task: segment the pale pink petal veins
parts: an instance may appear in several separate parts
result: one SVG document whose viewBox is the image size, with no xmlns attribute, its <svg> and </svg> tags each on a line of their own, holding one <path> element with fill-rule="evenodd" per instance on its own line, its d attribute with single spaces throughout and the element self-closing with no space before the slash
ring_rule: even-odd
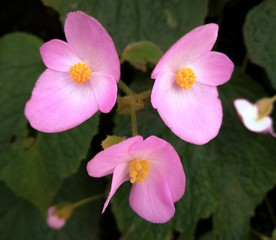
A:
<svg viewBox="0 0 276 240">
<path fill-rule="evenodd" d="M 158 107 L 161 103 L 165 93 L 170 89 L 174 87 L 175 83 L 176 74 L 172 72 L 160 72 L 157 78 L 156 79 L 152 89 L 151 97 L 151 101 L 152 105 L 154 108 L 158 108 Z"/>
<path fill-rule="evenodd" d="M 131 208 L 141 217 L 146 220 L 155 223 L 164 223 L 170 220 L 174 216 L 175 210 L 173 201 L 169 187 L 166 181 L 161 174 L 153 169 L 149 169 L 149 176 L 141 183 L 136 182 L 132 186 L 130 195 L 129 200 Z"/>
<path fill-rule="evenodd" d="M 157 108 L 158 111 L 162 119 L 172 132 L 182 139 L 191 143 L 200 145 L 208 142 L 218 134 L 222 121 L 222 108 L 221 103 L 218 97 L 218 93 L 216 87 L 207 86 L 196 82 L 191 89 L 187 90 L 180 88 L 177 84 L 165 93 Z"/>
<path fill-rule="evenodd" d="M 53 70 L 64 72 L 69 72 L 70 70 L 70 66 L 72 66 L 77 63 L 81 61 L 76 55 L 74 51 L 68 43 L 60 40 L 55 39 L 45 43 L 40 47 L 40 51 L 44 64 L 49 68 Z"/>
<path fill-rule="evenodd" d="M 113 77 L 105 74 L 95 73 L 93 73 L 90 80 L 92 87 L 93 85 L 92 89 L 96 98 L 100 111 L 104 113 L 108 113 L 114 106 L 116 102 L 117 96 L 117 84 Z"/>
<path fill-rule="evenodd" d="M 113 40 L 101 24 L 95 19 L 83 13 L 78 11 L 79 12 L 72 12 L 68 14 L 66 19 L 64 28 L 67 41 L 76 52 L 83 62 L 87 63 L 93 72 L 99 72 L 107 74 L 112 76 L 117 83 L 120 77 L 120 64 L 119 59 Z"/>
<path fill-rule="evenodd" d="M 211 23 L 196 28 L 191 31 L 185 35 L 174 44 L 163 56 L 159 61 L 152 73 L 151 77 L 154 79 L 156 78 L 160 71 L 171 71 L 169 70 L 177 71 L 185 67 L 191 63 L 197 58 L 203 54 L 210 51 L 213 47 L 217 38 L 218 32 L 218 24 Z"/>
<path fill-rule="evenodd" d="M 123 163 L 115 167 L 113 174 L 111 188 L 107 199 L 105 202 L 102 212 L 103 214 L 110 201 L 113 196 L 122 183 L 128 180 L 129 180 L 129 164 L 127 163 Z"/>
<path fill-rule="evenodd" d="M 142 159 L 150 161 L 151 167 L 153 171 L 157 170 L 162 176 L 167 183 L 171 193 L 172 198 L 174 202 L 178 201 L 183 195 L 185 191 L 186 180 L 182 164 L 180 159 L 177 153 L 173 147 L 169 143 L 162 139 L 158 138 L 154 136 L 150 136 L 142 142 L 138 143 L 134 145 L 130 146 L 129 153 L 137 159 Z"/>
<path fill-rule="evenodd" d="M 208 85 L 213 86 L 221 85 L 227 82 L 230 78 L 234 68 L 234 66 L 231 60 L 224 54 L 217 52 L 208 52 L 202 55 L 189 65 L 189 66 L 195 73 L 196 77 L 196 81 L 200 82 L 200 83 Z"/>
<path fill-rule="evenodd" d="M 87 171 L 90 176 L 95 177 L 100 177 L 105 176 L 112 173 L 116 167 L 117 166 L 124 163 L 129 161 L 132 160 L 132 156 L 129 155 L 129 147 L 143 141 L 143 138 L 140 136 L 134 136 L 136 137 L 129 138 L 117 144 L 111 146 L 100 152 L 93 158 L 88 162 L 87 167 Z"/>
<path fill-rule="evenodd" d="M 67 130 L 76 126 L 87 120 L 89 118 L 99 109 L 89 81 L 83 84 L 76 83 L 69 77 L 69 73 L 58 72 L 48 69 L 39 77 L 30 99 L 27 103 L 25 109 L 25 114 L 32 127 L 43 132 L 59 132 Z"/>
</svg>

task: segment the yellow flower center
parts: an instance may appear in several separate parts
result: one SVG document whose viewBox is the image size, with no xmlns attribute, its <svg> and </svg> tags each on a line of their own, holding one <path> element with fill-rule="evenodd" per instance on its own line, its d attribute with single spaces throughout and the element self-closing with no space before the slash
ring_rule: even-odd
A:
<svg viewBox="0 0 276 240">
<path fill-rule="evenodd" d="M 130 162 L 129 171 L 130 182 L 133 184 L 134 183 L 137 181 L 140 183 L 141 183 L 147 178 L 149 169 L 150 167 L 150 162 L 146 160 L 134 160 Z"/>
<path fill-rule="evenodd" d="M 191 68 L 184 68 L 180 70 L 179 70 L 176 77 L 176 82 L 179 86 L 188 90 L 192 87 L 196 80 L 196 78 L 195 74 Z"/>
<path fill-rule="evenodd" d="M 79 83 L 83 83 L 90 79 L 91 73 L 91 69 L 84 63 L 80 62 L 70 67 L 70 76 L 75 82 Z"/>
</svg>

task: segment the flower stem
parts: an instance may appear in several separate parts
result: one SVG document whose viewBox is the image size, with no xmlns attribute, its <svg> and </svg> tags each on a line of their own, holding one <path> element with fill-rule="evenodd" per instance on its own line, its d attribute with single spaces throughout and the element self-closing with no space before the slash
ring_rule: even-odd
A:
<svg viewBox="0 0 276 240">
<path fill-rule="evenodd" d="M 134 105 L 132 104 L 130 104 L 131 118 L 131 119 L 132 135 L 134 136 L 138 135 L 137 125 L 136 110 Z"/>
<path fill-rule="evenodd" d="M 137 93 L 137 98 L 143 100 L 149 98 L 151 94 L 151 91 L 149 90 L 147 91 L 142 92 L 138 94 Z"/>
<path fill-rule="evenodd" d="M 132 95 L 134 93 L 132 89 L 130 89 L 121 79 L 118 83 L 118 85 L 119 89 L 120 89 L 125 93 L 128 95 Z"/>
<path fill-rule="evenodd" d="M 99 194 L 101 195 L 98 195 L 86 198 L 81 200 L 74 203 L 73 202 L 73 207 L 76 208 L 77 208 L 90 202 L 92 202 L 102 198 L 103 196 L 104 198 L 104 194 Z"/>
</svg>

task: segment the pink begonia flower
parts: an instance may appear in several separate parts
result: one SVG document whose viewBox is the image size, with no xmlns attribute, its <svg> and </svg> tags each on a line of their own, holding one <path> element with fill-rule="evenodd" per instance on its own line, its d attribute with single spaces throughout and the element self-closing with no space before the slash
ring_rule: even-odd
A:
<svg viewBox="0 0 276 240">
<path fill-rule="evenodd" d="M 66 221 L 66 220 L 60 217 L 55 214 L 56 208 L 52 206 L 52 207 L 49 208 L 48 211 L 47 223 L 50 228 L 56 229 L 60 229 L 65 225 Z"/>
<path fill-rule="evenodd" d="M 184 140 L 191 143 L 200 145 L 208 142 L 212 139 L 217 136 L 222 122 L 222 108 L 220 99 L 218 97 L 218 92 L 216 86 L 223 84 L 229 80 L 233 71 L 234 66 L 231 60 L 224 54 L 215 51 L 211 51 L 217 38 L 218 32 L 218 24 L 206 24 L 206 25 L 196 28 L 184 36 L 173 45 L 164 55 L 160 60 L 153 71 L 151 76 L 155 81 L 152 92 L 151 99 L 152 104 L 171 131 L 179 137 Z"/>
<path fill-rule="evenodd" d="M 100 23 L 95 19 L 79 11 L 70 13 L 67 16 L 64 29 L 67 42 L 55 39 L 45 43 L 41 46 L 40 50 L 43 61 L 47 68 L 39 78 L 33 90 L 32 95 L 25 108 L 25 114 L 32 127 L 43 132 L 61 132 L 72 128 L 84 122 L 99 110 L 104 113 L 108 113 L 112 109 L 115 104 L 117 96 L 117 83 L 120 77 L 120 64 L 117 52 L 112 39 Z"/>
<path fill-rule="evenodd" d="M 102 213 L 104 212 L 114 194 L 121 184 L 126 181 L 130 181 L 132 184 L 129 200 L 131 208 L 141 217 L 148 221 L 155 223 L 165 223 L 173 217 L 175 212 L 174 203 L 180 199 L 184 194 L 186 182 L 183 168 L 179 156 L 171 145 L 167 142 L 154 136 L 151 136 L 144 140 L 141 136 L 135 136 L 107 148 L 96 155 L 93 159 L 88 162 L 87 169 L 89 175 L 93 177 L 101 177 L 113 173 L 111 188 L 109 195 L 104 205 Z"/>
<path fill-rule="evenodd" d="M 273 122 L 271 118 L 272 117 L 266 116 L 260 117 L 258 113 L 258 109 L 257 105 L 254 104 L 245 99 L 237 99 L 234 101 L 234 105 L 239 116 L 240 116 L 241 120 L 246 128 L 251 131 L 253 132 L 260 133 L 269 133 L 274 137 L 276 137 L 276 135 L 273 129 Z"/>
</svg>

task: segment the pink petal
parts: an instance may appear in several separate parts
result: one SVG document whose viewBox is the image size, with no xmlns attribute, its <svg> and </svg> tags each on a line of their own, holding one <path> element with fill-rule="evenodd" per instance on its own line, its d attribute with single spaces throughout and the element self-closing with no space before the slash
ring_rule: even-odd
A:
<svg viewBox="0 0 276 240">
<path fill-rule="evenodd" d="M 69 73 L 58 72 L 47 69 L 39 78 L 34 89 L 33 90 L 31 98 L 27 103 L 25 109 L 25 114 L 32 127 L 43 132 L 61 132 L 72 128 L 82 123 L 92 116 L 98 109 L 97 103 L 89 81 L 83 84 L 76 83 L 69 77 Z"/>
<path fill-rule="evenodd" d="M 196 77 L 196 81 L 201 82 L 199 83 L 206 84 L 212 86 L 222 85 L 223 84 L 229 80 L 233 71 L 234 67 L 234 66 L 231 60 L 224 54 L 217 52 L 207 52 L 198 58 L 189 66 L 195 73 Z"/>
<path fill-rule="evenodd" d="M 237 112 L 241 118 L 246 119 L 254 120 L 257 119 L 258 115 L 258 110 L 256 106 L 247 100 L 245 99 L 237 99 L 234 101 L 234 105 L 235 107 Z"/>
<path fill-rule="evenodd" d="M 54 213 L 56 209 L 55 207 L 51 207 L 48 209 L 48 213 L 47 224 L 50 228 L 57 229 L 59 229 L 63 227 L 65 225 L 66 221 L 64 219 L 60 218 L 54 214 Z"/>
<path fill-rule="evenodd" d="M 262 133 L 269 133 L 274 137 L 276 137 L 276 133 L 274 131 L 273 126 L 273 122 L 271 118 L 272 117 L 267 116 L 260 119 L 258 119 L 258 111 L 257 106 L 245 99 L 237 99 L 234 101 L 234 105 L 239 116 L 240 116 L 243 123 L 245 127 L 249 130 L 253 132 Z"/>
<path fill-rule="evenodd" d="M 149 160 L 151 164 L 150 168 L 157 171 L 161 173 L 167 183 L 170 190 L 173 201 L 174 202 L 178 201 L 183 195 L 185 191 L 186 180 L 182 164 L 180 159 L 177 153 L 173 147 L 169 143 L 164 140 L 154 136 L 150 136 L 142 142 L 140 142 L 134 145 L 130 146 L 129 153 L 137 159 Z"/>
<path fill-rule="evenodd" d="M 175 210 L 173 201 L 169 187 L 166 181 L 160 173 L 156 170 L 150 169 L 148 178 L 145 179 L 144 182 L 140 183 L 137 182 L 132 185 L 132 187 L 129 200 L 131 208 L 141 217 L 148 221 L 155 223 L 164 223 L 170 220 L 174 216 Z"/>
<path fill-rule="evenodd" d="M 243 119 L 243 123 L 247 129 L 251 130 L 249 131 L 264 133 L 271 133 L 273 136 L 274 134 L 272 126 L 273 123 L 271 118 L 269 117 L 264 117 L 264 118 L 257 120 Z"/>
<path fill-rule="evenodd" d="M 141 136 L 134 136 L 136 137 L 129 138 L 117 144 L 111 146 L 100 152 L 92 159 L 88 162 L 87 167 L 88 174 L 93 177 L 100 177 L 105 176 L 112 173 L 117 166 L 125 162 L 132 160 L 132 156 L 130 156 L 128 152 L 131 145 L 134 145 L 144 140 Z"/>
<path fill-rule="evenodd" d="M 114 170 L 111 187 L 107 200 L 105 202 L 102 212 L 103 214 L 110 201 L 113 196 L 122 183 L 128 180 L 129 180 L 129 165 L 128 163 L 125 163 L 118 165 Z"/>
<path fill-rule="evenodd" d="M 152 89 L 151 97 L 151 101 L 152 105 L 154 108 L 158 108 L 158 107 L 162 101 L 165 93 L 172 88 L 176 86 L 174 86 L 175 84 L 176 74 L 168 71 L 169 72 L 160 72 L 160 73 L 156 79 Z"/>
<path fill-rule="evenodd" d="M 100 111 L 104 113 L 108 113 L 114 106 L 116 102 L 117 96 L 117 84 L 115 80 L 111 76 L 103 74 L 95 73 L 93 73 L 91 77 L 91 83 L 95 97 L 99 107 Z"/>
<path fill-rule="evenodd" d="M 157 109 L 162 119 L 172 132 L 182 139 L 188 142 L 199 145 L 207 143 L 217 135 L 222 122 L 222 108 L 221 103 L 218 97 L 218 93 L 216 87 L 207 86 L 196 82 L 191 89 L 187 90 L 181 88 L 176 84 L 166 92 L 163 96 L 159 96 L 159 101 Z"/>
<path fill-rule="evenodd" d="M 88 64 L 93 72 L 98 72 L 112 76 L 117 83 L 120 77 L 120 64 L 118 55 L 115 46 L 111 37 L 99 22 L 95 19 L 79 11 L 69 13 L 65 21 L 65 34 L 68 42 L 78 55 L 82 61 Z"/>
<path fill-rule="evenodd" d="M 78 58 L 69 44 L 63 41 L 54 39 L 43 44 L 40 48 L 40 52 L 44 63 L 47 67 L 53 70 L 64 72 L 69 72 L 70 70 L 70 66 L 72 66 L 78 62 L 82 61 Z"/>
<path fill-rule="evenodd" d="M 217 38 L 218 30 L 218 24 L 211 23 L 196 28 L 191 31 L 185 35 L 180 39 L 165 53 L 156 66 L 151 76 L 153 79 L 157 78 L 160 71 L 166 71 L 170 70 L 173 71 L 177 71 L 185 67 L 193 62 L 197 58 L 203 54 L 210 51 L 214 45 Z"/>
</svg>

